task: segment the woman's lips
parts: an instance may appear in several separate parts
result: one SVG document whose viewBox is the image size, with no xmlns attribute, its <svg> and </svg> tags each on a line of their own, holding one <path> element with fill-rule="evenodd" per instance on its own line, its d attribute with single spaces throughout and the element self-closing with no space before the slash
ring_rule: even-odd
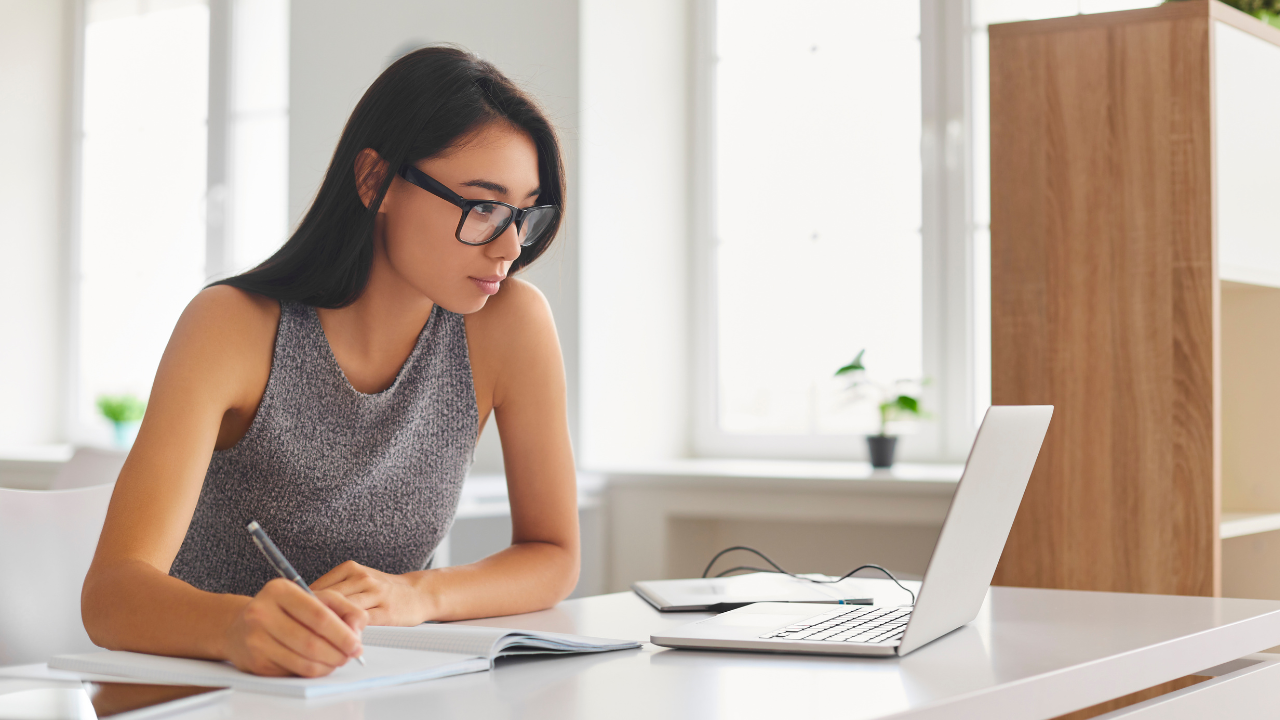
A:
<svg viewBox="0 0 1280 720">
<path fill-rule="evenodd" d="M 482 278 L 472 277 L 468 278 L 486 295 L 493 295 L 498 292 L 501 280 L 503 280 L 505 276 L 490 276 Z"/>
</svg>

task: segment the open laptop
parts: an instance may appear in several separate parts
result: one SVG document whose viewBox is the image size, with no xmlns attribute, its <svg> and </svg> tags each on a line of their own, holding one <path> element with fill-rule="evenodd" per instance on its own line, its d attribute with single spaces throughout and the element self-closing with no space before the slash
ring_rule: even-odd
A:
<svg viewBox="0 0 1280 720">
<path fill-rule="evenodd" d="M 993 406 L 988 410 L 978 432 L 923 579 L 915 607 L 849 606 L 797 603 L 756 603 L 650 637 L 653 643 L 664 647 L 794 653 L 875 656 L 904 655 L 972 621 L 981 607 L 1013 523 L 1050 422 L 1053 406 Z"/>
</svg>

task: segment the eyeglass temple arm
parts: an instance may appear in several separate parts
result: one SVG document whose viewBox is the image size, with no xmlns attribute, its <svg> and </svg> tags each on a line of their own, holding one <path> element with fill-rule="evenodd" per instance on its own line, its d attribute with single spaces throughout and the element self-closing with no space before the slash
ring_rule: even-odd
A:
<svg viewBox="0 0 1280 720">
<path fill-rule="evenodd" d="M 443 184 L 421 171 L 411 164 L 407 163 L 401 166 L 399 174 L 406 180 L 459 207 L 465 207 L 467 200 L 462 197 Z"/>
</svg>

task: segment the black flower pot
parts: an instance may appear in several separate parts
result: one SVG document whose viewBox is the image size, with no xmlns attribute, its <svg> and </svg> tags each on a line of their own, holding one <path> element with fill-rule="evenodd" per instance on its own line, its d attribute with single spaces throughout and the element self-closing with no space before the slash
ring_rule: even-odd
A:
<svg viewBox="0 0 1280 720">
<path fill-rule="evenodd" d="M 890 468 L 894 461 L 894 456 L 898 436 L 872 435 L 866 437 L 868 445 L 872 468 Z"/>
</svg>

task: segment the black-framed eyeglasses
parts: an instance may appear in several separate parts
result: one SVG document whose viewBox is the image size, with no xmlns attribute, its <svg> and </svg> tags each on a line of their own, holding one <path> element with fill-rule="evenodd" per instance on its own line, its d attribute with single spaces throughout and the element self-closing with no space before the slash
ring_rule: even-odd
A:
<svg viewBox="0 0 1280 720">
<path fill-rule="evenodd" d="M 520 245 L 526 247 L 535 243 L 553 223 L 558 211 L 555 205 L 544 205 L 522 209 L 496 200 L 469 200 L 460 196 L 443 184 L 423 172 L 411 164 L 403 164 L 398 172 L 401 177 L 412 184 L 460 208 L 462 213 L 455 235 L 461 243 L 476 246 L 486 244 L 500 236 L 514 221 Z"/>
</svg>

